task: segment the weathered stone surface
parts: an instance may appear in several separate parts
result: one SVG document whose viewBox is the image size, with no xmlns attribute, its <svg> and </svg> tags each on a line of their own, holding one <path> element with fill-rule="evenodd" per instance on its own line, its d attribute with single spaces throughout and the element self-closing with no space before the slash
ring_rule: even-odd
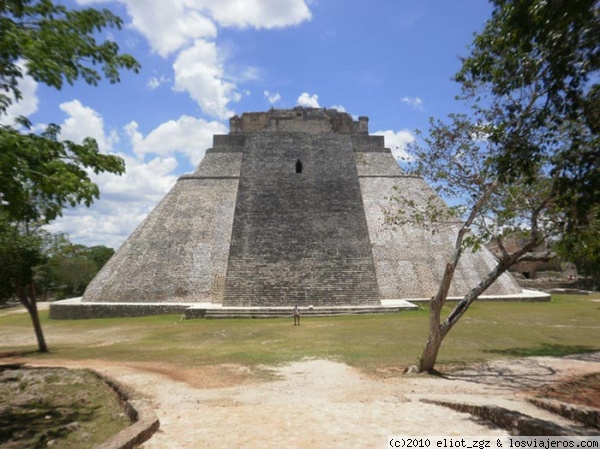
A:
<svg viewBox="0 0 600 449">
<path fill-rule="evenodd" d="M 550 411 L 571 420 L 582 424 L 587 427 L 600 430 L 600 409 L 576 404 L 572 404 L 550 399 L 540 398 L 529 398 L 528 401 L 539 407 Z"/>
<path fill-rule="evenodd" d="M 593 433 L 586 429 L 571 427 L 564 427 L 555 423 L 526 415 L 520 412 L 493 405 L 483 405 L 460 403 L 445 401 L 421 399 L 422 402 L 443 406 L 455 410 L 473 415 L 488 421 L 501 428 L 510 431 L 513 435 L 532 436 L 558 436 L 593 435 Z"/>
<path fill-rule="evenodd" d="M 418 227 L 406 225 L 400 226 L 391 226 L 385 222 L 385 211 L 393 210 L 397 205 L 390 199 L 394 196 L 401 196 L 421 204 L 426 202 L 435 193 L 422 179 L 403 175 L 390 153 L 356 153 L 363 201 L 369 232 L 380 294 L 381 298 L 429 298 L 436 293 L 446 262 L 452 253 L 458 227 L 450 224 L 438 227 L 431 231 Z M 477 282 L 495 266 L 495 258 L 486 248 L 476 253 L 465 252 L 457 268 L 449 296 L 460 296 L 477 284 Z M 504 274 L 486 291 L 486 295 L 504 295 L 521 293 L 521 289 L 516 282 L 509 274 Z M 440 206 L 444 204 L 438 199 Z"/>
<path fill-rule="evenodd" d="M 291 132 L 259 133 L 247 137 L 234 217 L 224 300 L 223 305 L 234 305 L 325 304 L 360 304 L 379 301 L 369 238 L 350 136 L 336 133 L 314 134 Z M 301 174 L 295 171 L 298 161 L 302 166 Z"/>
<path fill-rule="evenodd" d="M 181 178 L 167 195 L 127 240 L 85 290 L 84 302 L 203 302 L 222 301 L 231 226 L 238 182 L 234 175 L 239 175 L 240 154 L 211 154 L 206 156 L 199 168 L 193 176 Z"/>
<path fill-rule="evenodd" d="M 434 193 L 422 179 L 404 175 L 384 143 L 383 136 L 368 136 L 368 118 L 353 121 L 350 115 L 332 110 L 297 108 L 246 114 L 230 119 L 230 134 L 214 136 L 213 145 L 195 172 L 181 177 L 171 191 L 122 246 L 86 290 L 82 303 L 211 303 L 226 306 L 338 306 L 374 305 L 385 299 L 428 298 L 435 293 L 446 260 L 452 252 L 455 230 L 450 226 L 433 232 L 413 227 L 390 228 L 384 221 L 384 211 L 391 207 L 389 196 L 400 194 L 420 203 Z M 456 273 L 451 296 L 462 295 L 495 265 L 494 257 L 485 250 L 476 254 L 466 253 Z M 521 290 L 509 275 L 504 275 L 485 293 L 493 295 L 518 294 Z"/>
</svg>

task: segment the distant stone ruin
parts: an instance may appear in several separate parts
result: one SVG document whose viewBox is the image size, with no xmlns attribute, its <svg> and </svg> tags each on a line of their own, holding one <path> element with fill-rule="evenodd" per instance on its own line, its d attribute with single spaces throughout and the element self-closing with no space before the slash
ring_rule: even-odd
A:
<svg viewBox="0 0 600 449">
<path fill-rule="evenodd" d="M 368 135 L 368 118 L 362 116 L 355 122 L 349 114 L 327 109 L 295 108 L 243 114 L 230 119 L 230 134 L 214 136 L 213 144 L 194 173 L 181 176 L 174 187 L 139 226 L 90 284 L 79 303 L 53 306 L 52 317 L 70 317 L 78 307 L 77 316 L 107 316 L 132 313 L 134 306 L 146 305 L 146 313 L 156 313 L 178 307 L 195 306 L 201 310 L 235 308 L 290 308 L 297 304 L 303 307 L 378 307 L 396 300 L 428 299 L 435 293 L 447 258 L 452 252 L 456 230 L 448 228 L 434 234 L 421 228 L 407 226 L 392 228 L 385 224 L 384 211 L 393 207 L 388 197 L 399 193 L 417 202 L 423 202 L 434 192 L 422 179 L 404 174 L 384 144 L 384 137 Z M 450 295 L 461 296 L 495 265 L 495 259 L 487 249 L 474 253 L 465 253 L 456 273 Z M 497 297 L 524 294 L 511 275 L 504 274 L 485 293 Z"/>
</svg>

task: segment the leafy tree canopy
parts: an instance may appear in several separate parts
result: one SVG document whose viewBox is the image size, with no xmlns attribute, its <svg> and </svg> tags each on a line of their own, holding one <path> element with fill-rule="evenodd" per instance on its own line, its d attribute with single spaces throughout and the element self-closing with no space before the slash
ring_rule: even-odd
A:
<svg viewBox="0 0 600 449">
<path fill-rule="evenodd" d="M 95 86 L 103 77 L 112 83 L 118 82 L 120 70 L 139 71 L 139 63 L 130 55 L 120 54 L 118 45 L 112 40 L 97 41 L 102 31 L 107 28 L 120 29 L 122 20 L 107 9 L 70 9 L 51 0 L 0 0 L 0 254 L 3 260 L 3 268 L 0 272 L 0 297 L 15 294 L 31 315 L 40 351 L 47 351 L 37 311 L 35 295 L 35 268 L 44 262 L 42 244 L 36 231 L 43 225 L 61 215 L 64 208 L 81 204 L 88 206 L 99 196 L 99 188 L 91 181 L 90 174 L 103 172 L 122 174 L 125 169 L 123 160 L 117 156 L 102 154 L 95 140 L 88 137 L 80 143 L 60 139 L 60 127 L 51 123 L 43 133 L 34 132 L 28 119 L 20 116 L 14 124 L 3 120 L 9 106 L 22 97 L 18 82 L 27 74 L 35 80 L 60 90 L 65 83 L 73 84 L 80 79 Z M 96 264 L 88 260 L 87 264 L 91 271 Z M 77 286 L 84 282 L 77 279 Z"/>
<path fill-rule="evenodd" d="M 113 249 L 102 245 L 89 247 L 79 244 L 75 244 L 70 241 L 67 235 L 61 233 L 53 234 L 41 231 L 40 235 L 43 241 L 43 251 L 45 258 L 45 263 L 35 267 L 35 282 L 38 292 L 44 292 L 46 296 L 49 294 L 56 299 L 67 297 L 81 296 L 90 281 L 114 253 Z"/>
<path fill-rule="evenodd" d="M 94 34 L 106 28 L 121 28 L 122 20 L 107 9 L 97 10 L 92 8 L 76 10 L 70 10 L 49 0 L 2 0 L 0 4 L 0 92 L 0 112 L 4 112 L 12 101 L 8 93 L 12 93 L 17 100 L 22 97 L 18 87 L 19 79 L 23 77 L 23 70 L 16 64 L 20 60 L 24 60 L 27 73 L 37 81 L 60 90 L 65 82 L 72 84 L 81 78 L 89 84 L 95 85 L 102 79 L 102 75 L 112 83 L 120 82 L 119 70 L 124 69 L 139 71 L 139 64 L 131 55 L 119 54 L 119 46 L 113 41 L 97 42 Z M 96 66 L 101 66 L 102 74 L 97 70 Z"/>
<path fill-rule="evenodd" d="M 0 119 L 14 99 L 20 99 L 19 80 L 24 76 L 23 69 L 35 80 L 60 89 L 65 82 L 72 84 L 79 79 L 95 86 L 103 76 L 111 82 L 118 82 L 120 69 L 139 70 L 139 64 L 133 57 L 119 53 L 119 46 L 113 41 L 97 42 L 95 34 L 107 27 L 121 28 L 122 20 L 109 11 L 90 9 L 70 10 L 49 0 L 5 0 L 0 3 Z M 21 116 L 16 128 L 11 124 L 0 125 L 0 210 L 14 222 L 50 221 L 60 215 L 65 207 L 81 204 L 88 206 L 99 196 L 98 188 L 89 178 L 88 171 L 121 174 L 125 168 L 121 158 L 111 155 L 100 154 L 96 141 L 88 137 L 80 144 L 60 140 L 60 127 L 50 124 L 43 133 L 30 132 L 30 122 Z M 100 65 L 102 72 L 96 70 Z"/>
<path fill-rule="evenodd" d="M 558 253 L 567 260 L 575 263 L 580 273 L 590 278 L 591 282 L 590 287 L 600 288 L 600 220 L 596 219 L 591 219 L 586 225 L 574 230 L 567 234 L 563 235 L 557 246 Z M 598 217 L 600 213 L 596 210 L 590 210 L 591 217 Z"/>
<path fill-rule="evenodd" d="M 432 120 L 429 135 L 412 147 L 417 157 L 412 172 L 431 181 L 438 192 L 458 200 L 461 206 L 450 210 L 436 202 L 434 196 L 420 211 L 400 200 L 400 207 L 388 217 L 394 224 L 424 223 L 428 226 L 456 226 L 457 234 L 453 255 L 448 260 L 437 291 L 430 303 L 430 324 L 429 335 L 419 363 L 419 371 L 433 371 L 442 340 L 477 298 L 508 268 L 528 257 L 527 253 L 549 236 L 570 235 L 599 217 L 600 189 L 599 125 L 600 13 L 597 0 L 491 0 L 494 7 L 492 17 L 473 41 L 470 53 L 456 77 L 462 88 L 460 99 L 472 106 L 471 115 L 451 115 L 448 121 Z M 500 251 L 497 265 L 464 295 L 444 320 L 441 315 L 455 271 L 465 247 L 476 248 L 491 238 L 495 241 Z M 525 236 L 524 245 L 513 253 L 509 252 L 503 242 L 503 236 L 516 230 Z"/>
<path fill-rule="evenodd" d="M 542 160 L 551 174 L 556 173 L 561 194 L 559 199 L 569 212 L 568 218 L 572 223 L 589 219 L 588 204 L 600 202 L 600 172 L 598 152 L 600 145 L 600 85 L 598 79 L 600 68 L 600 9 L 598 0 L 492 0 L 494 7 L 492 16 L 481 33 L 473 41 L 470 55 L 463 60 L 463 66 L 455 79 L 462 84 L 462 98 L 473 102 L 481 122 L 489 124 L 489 139 L 498 145 L 493 166 L 504 179 L 517 178 L 524 175 L 533 177 Z"/>
</svg>

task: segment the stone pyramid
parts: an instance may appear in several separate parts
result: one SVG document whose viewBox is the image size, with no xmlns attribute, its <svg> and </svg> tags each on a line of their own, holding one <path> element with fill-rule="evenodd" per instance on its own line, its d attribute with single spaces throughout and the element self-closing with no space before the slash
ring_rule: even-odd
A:
<svg viewBox="0 0 600 449">
<path fill-rule="evenodd" d="M 355 122 L 349 114 L 327 109 L 296 108 L 245 114 L 231 118 L 229 135 L 214 135 L 213 144 L 194 173 L 181 176 L 173 188 L 131 235 L 86 289 L 81 303 L 209 303 L 225 307 L 322 306 L 379 305 L 383 300 L 429 298 L 435 293 L 446 259 L 452 251 L 456 231 L 447 229 L 433 235 L 424 229 L 407 226 L 391 229 L 384 222 L 384 211 L 391 207 L 388 197 L 398 193 L 423 202 L 433 191 L 422 179 L 404 175 L 381 137 L 368 135 L 368 118 L 362 116 Z M 450 296 L 461 296 L 495 265 L 495 258 L 485 249 L 477 253 L 466 253 L 456 274 Z M 505 274 L 485 294 L 499 296 L 520 294 L 522 290 L 510 275 Z"/>
</svg>

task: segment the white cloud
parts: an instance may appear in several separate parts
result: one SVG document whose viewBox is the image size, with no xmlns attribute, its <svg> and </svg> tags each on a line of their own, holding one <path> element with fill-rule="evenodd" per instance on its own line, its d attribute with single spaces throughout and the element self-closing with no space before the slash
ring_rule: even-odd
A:
<svg viewBox="0 0 600 449">
<path fill-rule="evenodd" d="M 229 104 L 240 100 L 237 83 L 260 79 L 263 75 L 261 68 L 249 66 L 232 72 L 224 70 L 224 53 L 214 42 L 218 34 L 217 24 L 222 27 L 269 29 L 296 25 L 312 18 L 306 0 L 151 0 L 118 0 L 125 5 L 131 18 L 130 26 L 145 36 L 153 49 L 163 57 L 176 54 L 173 66 L 174 74 L 174 90 L 187 93 L 198 103 L 203 113 L 224 120 L 235 113 L 229 109 Z M 161 84 L 161 78 L 152 77 L 146 85 L 153 90 Z M 81 4 L 104 3 L 112 0 L 76 0 Z"/>
<path fill-rule="evenodd" d="M 418 110 L 423 111 L 424 109 L 422 100 L 418 97 L 404 97 L 400 100 L 404 103 Z"/>
<path fill-rule="evenodd" d="M 230 75 L 230 78 L 238 82 L 256 81 L 262 79 L 264 75 L 262 70 L 260 68 L 251 66 L 247 66 Z"/>
<path fill-rule="evenodd" d="M 273 105 L 281 100 L 281 95 L 277 92 L 273 93 L 267 90 L 263 91 L 264 96 L 271 105 Z"/>
<path fill-rule="evenodd" d="M 211 0 L 192 0 L 195 5 L 207 8 L 214 19 L 222 26 L 244 28 L 250 27 L 270 29 L 296 25 L 313 17 L 304 0 L 221 0 L 217 1 Z"/>
<path fill-rule="evenodd" d="M 159 77 L 153 76 L 149 78 L 146 84 L 146 85 L 149 89 L 153 90 L 159 87 L 163 84 L 167 83 L 171 81 L 172 80 L 164 75 L 162 75 Z"/>
<path fill-rule="evenodd" d="M 94 176 L 94 181 L 98 183 L 104 199 L 109 201 L 122 202 L 144 202 L 157 203 L 175 183 L 177 176 L 173 174 L 177 166 L 177 160 L 173 157 L 155 157 L 147 162 L 122 154 L 118 155 L 124 159 L 126 167 L 126 173 L 120 176 L 104 173 Z"/>
<path fill-rule="evenodd" d="M 118 154 L 125 160 L 126 168 L 126 174 L 119 176 L 104 173 L 97 175 L 92 175 L 92 180 L 99 185 L 101 197 L 89 209 L 83 206 L 67 210 L 64 216 L 47 227 L 50 232 L 66 232 L 72 241 L 84 244 L 89 246 L 101 244 L 117 248 L 131 233 L 172 187 L 176 181 L 176 176 L 172 174 L 178 162 L 173 158 L 161 158 L 157 157 L 148 162 L 141 161 L 122 154 Z"/>
<path fill-rule="evenodd" d="M 406 150 L 407 145 L 415 141 L 415 137 L 410 131 L 405 129 L 405 130 L 396 131 L 388 130 L 375 132 L 374 135 L 380 135 L 384 136 L 385 144 L 386 148 L 390 148 L 395 159 L 412 160 L 413 158 Z"/>
<path fill-rule="evenodd" d="M 347 112 L 344 106 L 338 105 L 333 105 L 335 106 L 331 106 L 331 109 L 337 110 L 339 112 Z"/>
<path fill-rule="evenodd" d="M 154 154 L 164 156 L 178 152 L 187 156 L 193 165 L 199 164 L 206 150 L 212 146 L 212 138 L 214 134 L 227 134 L 227 127 L 219 122 L 213 121 L 209 122 L 184 115 L 177 120 L 172 120 L 162 124 L 151 132 L 145 137 L 138 131 L 138 124 L 134 121 L 125 126 L 125 130 L 130 138 L 134 152 L 138 155 Z"/>
<path fill-rule="evenodd" d="M 174 88 L 176 91 L 187 92 L 198 104 L 205 114 L 222 119 L 227 118 L 234 114 L 227 106 L 231 101 L 238 101 L 241 97 L 235 84 L 225 79 L 223 67 L 216 45 L 211 42 L 197 40 L 192 47 L 182 51 L 177 57 L 173 66 L 175 78 Z"/>
<path fill-rule="evenodd" d="M 318 95 L 315 94 L 311 96 L 311 95 L 305 92 L 300 95 L 296 103 L 300 106 L 314 108 L 320 108 L 318 101 Z"/>
<path fill-rule="evenodd" d="M 296 25 L 312 18 L 305 0 L 154 0 L 150 2 L 146 0 L 119 0 L 125 5 L 132 20 L 131 26 L 147 38 L 154 50 L 164 57 L 184 47 L 195 39 L 216 39 L 217 29 L 215 22 L 224 27 L 270 29 Z M 112 0 L 77 0 L 79 4 L 104 3 Z"/>
<path fill-rule="evenodd" d="M 14 125 L 14 120 L 21 115 L 27 117 L 37 111 L 38 107 L 38 98 L 36 93 L 38 84 L 33 78 L 26 74 L 26 68 L 23 61 L 18 61 L 16 64 L 25 75 L 18 81 L 18 87 L 21 92 L 22 99 L 16 102 L 12 93 L 2 93 L 9 96 L 13 102 L 7 109 L 5 115 L 0 116 L 0 123 L 5 124 L 10 126 Z"/>
<path fill-rule="evenodd" d="M 174 157 L 156 157 L 147 162 L 140 158 L 136 158 L 120 153 L 116 153 L 125 160 L 126 172 L 122 177 L 108 173 L 90 174 L 91 179 L 99 186 L 101 196 L 89 209 L 83 206 L 65 210 L 65 216 L 52 223 L 47 229 L 51 232 L 66 232 L 72 241 L 88 245 L 103 244 L 114 247 L 119 246 L 123 241 L 175 183 L 176 177 L 173 173 L 178 164 Z M 77 100 L 60 104 L 61 109 L 68 114 L 62 126 L 61 138 L 79 142 L 86 137 L 92 137 L 96 139 L 101 150 L 105 152 L 111 150 L 118 139 L 115 131 L 106 134 L 103 117 L 96 111 L 83 105 Z"/>
<path fill-rule="evenodd" d="M 112 150 L 114 144 L 118 142 L 118 135 L 114 130 L 106 134 L 104 127 L 104 121 L 100 114 L 91 108 L 85 106 L 78 100 L 74 100 L 59 105 L 60 109 L 67 113 L 67 117 L 61 127 L 61 139 L 66 140 L 70 140 L 76 143 L 80 143 L 85 137 L 92 137 L 97 141 L 100 151 L 105 152 Z"/>
<path fill-rule="evenodd" d="M 63 232 L 68 233 L 72 241 L 88 245 L 103 244 L 117 248 L 141 221 L 175 184 L 177 176 L 173 173 L 177 167 L 177 160 L 167 151 L 157 152 L 157 156 L 148 161 L 144 161 L 144 152 L 137 158 L 121 153 L 115 153 L 124 159 L 127 172 L 121 176 L 108 173 L 90 174 L 91 179 L 99 186 L 101 197 L 89 208 L 82 206 L 66 210 L 64 218 L 59 218 L 48 227 L 49 232 Z M 106 134 L 103 118 L 98 112 L 81 104 L 77 99 L 59 106 L 67 115 L 62 127 L 61 138 L 79 142 L 88 136 L 96 139 L 101 150 L 105 152 L 111 150 L 118 139 L 115 131 Z M 127 130 L 134 148 L 146 146 L 160 148 L 163 143 L 166 147 L 171 139 L 176 137 L 172 134 L 163 135 L 167 142 L 161 142 L 158 137 L 149 139 L 149 144 L 137 130 L 137 125 L 129 124 Z M 200 139 L 197 133 L 191 137 Z"/>
<path fill-rule="evenodd" d="M 117 249 L 147 215 L 149 212 L 146 208 L 131 204 L 115 204 L 109 208 L 105 207 L 103 212 L 98 206 L 105 203 L 98 202 L 87 209 L 80 208 L 69 210 L 60 218 L 45 227 L 50 233 L 67 233 L 71 241 L 88 246 L 103 245 Z"/>
<path fill-rule="evenodd" d="M 213 39 L 217 36 L 217 28 L 213 21 L 207 17 L 202 8 L 195 6 L 193 0 L 154 0 L 150 2 L 146 0 L 120 0 L 126 7 L 131 20 L 130 26 L 145 36 L 153 49 L 164 58 L 198 38 Z M 77 0 L 79 4 L 106 3 L 112 0 Z"/>
</svg>

